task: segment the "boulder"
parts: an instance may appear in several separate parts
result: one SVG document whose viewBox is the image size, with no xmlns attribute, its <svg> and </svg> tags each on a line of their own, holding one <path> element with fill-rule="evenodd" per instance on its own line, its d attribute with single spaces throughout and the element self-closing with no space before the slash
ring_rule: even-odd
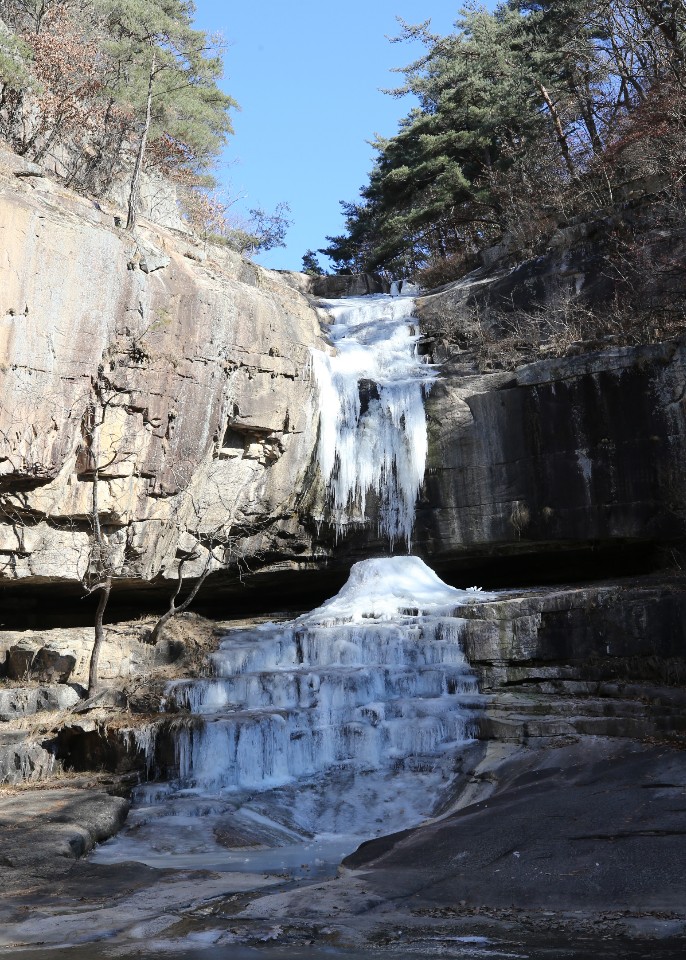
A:
<svg viewBox="0 0 686 960">
<path fill-rule="evenodd" d="M 23 716 L 31 715 L 44 711 L 60 711 L 68 709 L 79 703 L 80 697 L 77 691 L 71 686 L 64 684 L 58 684 L 50 686 L 39 686 L 5 687 L 0 688 L 0 721 L 10 721 Z"/>
<path fill-rule="evenodd" d="M 30 644 L 18 644 L 13 646 L 8 650 L 6 660 L 6 674 L 10 680 L 33 680 L 43 683 L 66 683 L 70 678 L 76 664 L 76 656 L 45 647 L 36 648 Z"/>
<path fill-rule="evenodd" d="M 57 765 L 55 756 L 51 753 L 40 743 L 33 739 L 25 732 L 20 731 L 12 732 L 0 732 L 0 784 L 15 785 L 27 782 L 35 782 L 46 778 L 55 772 Z"/>
</svg>

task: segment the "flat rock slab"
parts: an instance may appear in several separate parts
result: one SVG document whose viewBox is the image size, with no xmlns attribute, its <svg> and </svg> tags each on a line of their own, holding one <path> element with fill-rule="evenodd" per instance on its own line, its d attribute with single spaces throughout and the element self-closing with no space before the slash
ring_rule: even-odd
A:
<svg viewBox="0 0 686 960">
<path fill-rule="evenodd" d="M 100 790 L 66 787 L 61 789 L 23 790 L 0 798 L 0 953 L 5 956 L 32 946 L 47 950 L 99 941 L 139 944 L 184 921 L 186 914 L 203 909 L 204 903 L 282 883 L 284 878 L 250 874 L 220 874 L 207 871 L 156 870 L 134 861 L 113 866 L 94 864 L 80 858 L 96 844 L 110 837 L 122 827 L 130 806 L 127 800 Z"/>
<path fill-rule="evenodd" d="M 460 933 L 479 927 L 588 930 L 622 936 L 661 937 L 686 935 L 686 753 L 676 749 L 586 738 L 583 743 L 549 750 L 519 749 L 479 774 L 490 787 L 481 788 L 481 799 L 421 827 L 367 842 L 345 860 L 343 876 L 313 888 L 260 897 L 241 916 L 255 920 L 297 918 L 304 925 L 333 920 L 342 938 L 391 943 L 384 932 L 403 926 L 405 942 L 413 942 L 427 926 Z"/>
<path fill-rule="evenodd" d="M 394 896 L 411 897 L 415 905 L 455 907 L 461 904 L 527 908 L 532 905 L 543 910 L 664 912 L 686 917 L 686 754 L 677 750 L 598 747 L 584 743 L 584 747 L 547 750 L 542 762 L 516 769 L 522 759 L 512 763 L 512 778 L 503 790 L 436 823 L 364 845 L 343 863 L 346 867 L 366 870 L 370 887 L 380 895 L 392 890 Z"/>
<path fill-rule="evenodd" d="M 112 796 L 102 791 L 85 790 L 66 787 L 62 789 L 24 790 L 0 798 L 0 860 L 6 868 L 0 876 L 0 891 L 14 889 L 21 880 L 21 876 L 34 871 L 57 875 L 64 873 L 72 860 L 81 856 L 93 847 L 95 843 L 108 838 L 118 831 L 124 823 L 130 803 L 122 797 Z"/>
</svg>

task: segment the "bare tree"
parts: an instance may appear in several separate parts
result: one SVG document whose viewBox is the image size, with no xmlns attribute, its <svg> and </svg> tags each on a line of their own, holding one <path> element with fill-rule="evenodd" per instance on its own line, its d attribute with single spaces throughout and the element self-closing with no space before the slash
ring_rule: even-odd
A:
<svg viewBox="0 0 686 960">
<path fill-rule="evenodd" d="M 100 516 L 99 487 L 101 473 L 120 460 L 120 454 L 116 450 L 104 461 L 101 447 L 102 431 L 108 411 L 119 393 L 105 380 L 102 365 L 92 383 L 92 392 L 84 417 L 84 441 L 86 458 L 90 462 L 91 482 L 91 505 L 90 518 L 92 533 L 92 541 L 88 566 L 84 579 L 87 594 L 99 593 L 94 623 L 94 641 L 89 665 L 88 696 L 92 697 L 97 692 L 99 656 L 105 639 L 104 616 L 110 597 L 115 570 L 111 546 L 104 531 Z"/>
<path fill-rule="evenodd" d="M 210 575 L 218 570 L 231 571 L 241 580 L 250 573 L 249 561 L 243 548 L 243 541 L 259 532 L 256 524 L 235 524 L 236 514 L 250 481 L 244 482 L 234 494 L 224 488 L 216 476 L 211 478 L 212 488 L 210 509 L 195 498 L 191 491 L 187 490 L 177 503 L 175 521 L 180 529 L 188 531 L 190 518 L 196 531 L 193 536 L 194 542 L 185 549 L 181 547 L 177 548 L 177 582 L 169 601 L 169 606 L 145 638 L 147 642 L 153 645 L 157 643 L 166 624 L 178 614 L 187 610 Z M 177 603 L 183 588 L 187 565 L 200 562 L 200 567 L 189 593 L 181 603 Z M 208 525 L 208 514 L 214 514 L 215 520 Z M 258 559 L 258 555 L 252 550 L 250 559 Z"/>
</svg>

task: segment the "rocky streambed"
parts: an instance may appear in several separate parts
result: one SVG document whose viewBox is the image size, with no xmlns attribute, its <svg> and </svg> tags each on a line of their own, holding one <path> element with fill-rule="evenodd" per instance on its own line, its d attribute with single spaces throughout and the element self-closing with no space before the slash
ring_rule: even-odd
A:
<svg viewBox="0 0 686 960">
<path fill-rule="evenodd" d="M 111 678 L 106 702 L 43 712 L 37 745 L 73 771 L 35 770 L 35 783 L 5 787 L 0 802 L 2 850 L 2 946 L 7 955 L 42 956 L 67 944 L 89 956 L 242 956 L 324 957 L 337 955 L 446 956 L 682 956 L 686 927 L 686 828 L 685 700 L 681 684 L 684 594 L 680 578 L 655 578 L 503 593 L 461 605 L 464 650 L 479 680 L 482 702 L 472 741 L 465 746 L 429 822 L 394 832 L 392 818 L 379 838 L 350 849 L 340 868 L 321 866 L 321 848 L 304 842 L 301 855 L 279 869 L 256 856 L 265 837 L 247 837 L 240 817 L 222 837 L 227 861 L 175 862 L 172 854 L 155 865 L 86 855 L 124 825 L 133 785 L 155 775 L 155 762 L 173 776 L 164 731 L 187 715 L 162 713 L 150 694 L 187 674 L 204 673 L 202 663 L 228 628 L 185 615 L 159 650 L 147 649 L 148 665 L 131 655 L 137 677 Z M 79 660 L 76 644 L 57 632 L 41 634 L 42 649 L 59 648 L 61 656 Z M 146 770 L 146 731 L 159 725 L 159 755 Z M 3 723 L 4 736 L 27 722 L 25 717 Z M 179 834 L 193 840 L 187 821 L 179 820 Z M 227 863 L 232 857 L 247 861 L 236 870 Z M 143 685 L 147 696 L 137 701 L 134 688 Z M 133 836 L 146 827 L 133 817 Z M 52 685 L 63 692 L 70 689 L 68 681 Z M 130 640 L 132 650 L 147 651 Z"/>
</svg>

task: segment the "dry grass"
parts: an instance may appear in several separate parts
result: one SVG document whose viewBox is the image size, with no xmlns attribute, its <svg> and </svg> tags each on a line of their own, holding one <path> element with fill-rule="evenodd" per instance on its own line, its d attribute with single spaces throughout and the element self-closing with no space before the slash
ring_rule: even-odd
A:
<svg viewBox="0 0 686 960">
<path fill-rule="evenodd" d="M 528 310 L 492 306 L 476 303 L 468 304 L 458 313 L 431 320 L 428 332 L 448 344 L 458 342 L 471 353 L 475 367 L 478 371 L 512 370 L 523 364 L 542 359 L 570 356 L 609 348 L 662 342 L 681 336 L 686 330 L 686 303 L 670 302 L 669 309 L 657 309 L 654 304 L 642 302 L 640 295 L 616 297 L 601 308 L 592 308 L 580 297 L 560 285 L 559 291 L 553 294 L 544 304 L 534 305 Z"/>
</svg>

